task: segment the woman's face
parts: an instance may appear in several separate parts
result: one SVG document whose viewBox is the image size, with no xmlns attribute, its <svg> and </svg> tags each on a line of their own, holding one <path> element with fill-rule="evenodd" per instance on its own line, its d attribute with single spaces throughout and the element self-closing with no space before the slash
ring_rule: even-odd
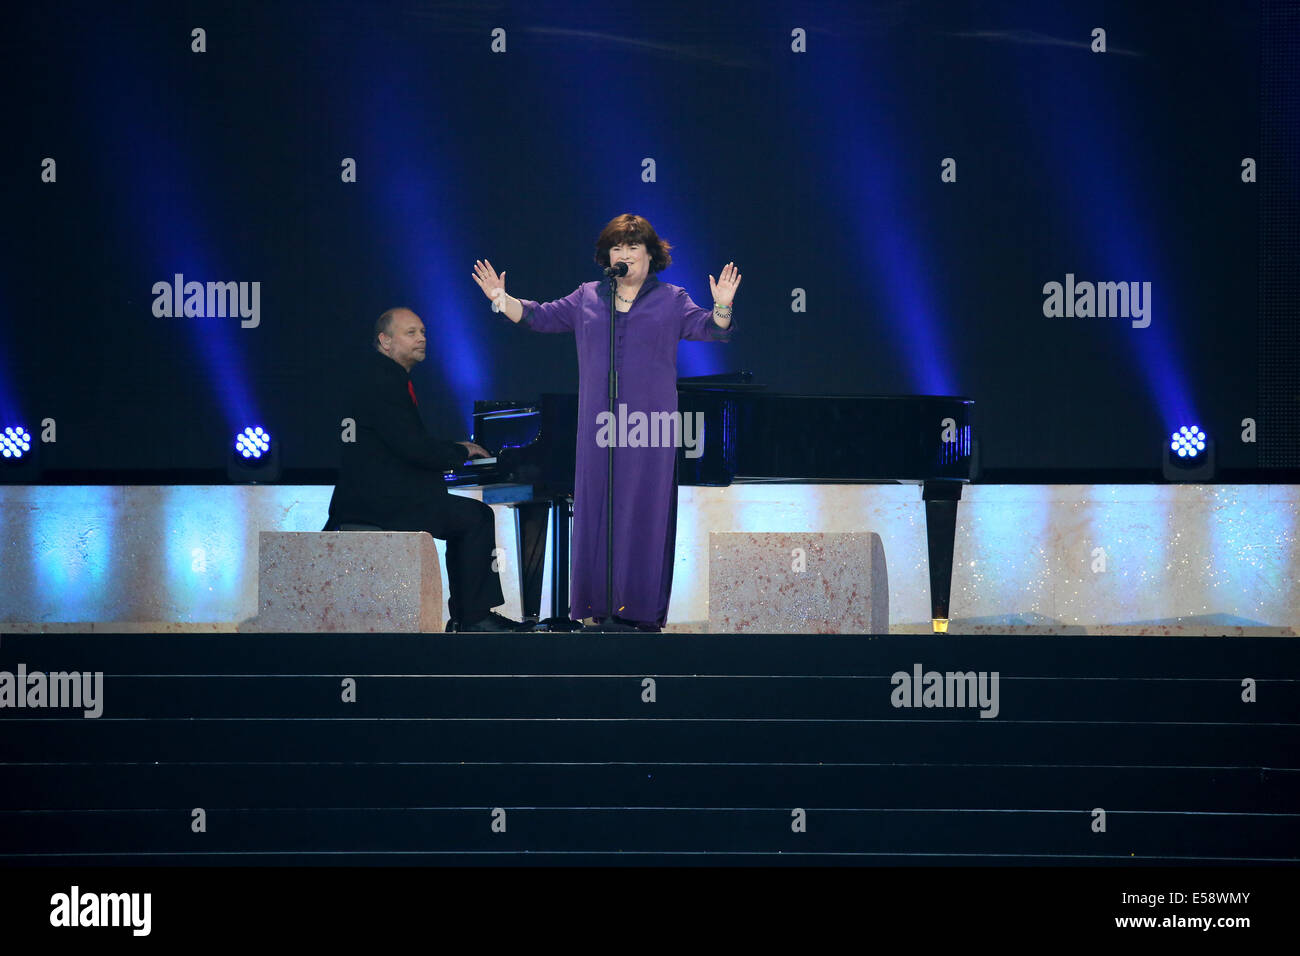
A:
<svg viewBox="0 0 1300 956">
<path fill-rule="evenodd" d="M 628 264 L 628 274 L 621 281 L 631 284 L 637 284 L 643 281 L 649 273 L 650 257 L 644 244 L 640 242 L 626 242 L 613 246 L 609 251 L 610 265 L 616 265 L 622 261 Z"/>
</svg>

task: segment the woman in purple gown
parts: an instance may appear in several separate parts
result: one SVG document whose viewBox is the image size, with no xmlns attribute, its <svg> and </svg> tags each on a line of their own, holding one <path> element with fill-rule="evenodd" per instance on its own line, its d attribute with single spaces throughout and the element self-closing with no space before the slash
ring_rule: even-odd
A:
<svg viewBox="0 0 1300 956">
<path fill-rule="evenodd" d="M 511 297 L 506 291 L 504 270 L 498 275 L 489 261 L 476 261 L 473 278 L 498 311 L 534 331 L 575 334 L 579 365 L 579 395 L 572 555 L 571 618 L 614 618 L 646 630 L 660 630 L 666 622 L 674 563 L 677 495 L 677 444 L 684 444 L 688 454 L 702 436 L 678 415 L 676 359 L 679 340 L 729 341 L 732 330 L 732 304 L 741 277 L 733 262 L 724 266 L 716 280 L 709 276 L 713 310 L 698 307 L 683 288 L 658 281 L 654 274 L 669 266 L 671 248 L 643 217 L 627 214 L 612 219 L 597 238 L 595 260 L 602 267 L 626 263 L 628 273 L 617 279 L 615 351 L 619 390 L 614 422 L 608 421 L 609 319 L 609 280 L 586 282 L 565 298 L 543 303 Z M 606 606 L 607 445 L 614 444 L 614 524 L 613 613 Z"/>
</svg>

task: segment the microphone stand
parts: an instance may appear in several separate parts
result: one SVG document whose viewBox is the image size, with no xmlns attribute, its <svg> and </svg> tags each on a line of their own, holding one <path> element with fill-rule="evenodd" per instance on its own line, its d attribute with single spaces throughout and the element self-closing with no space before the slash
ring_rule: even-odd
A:
<svg viewBox="0 0 1300 956">
<path fill-rule="evenodd" d="M 618 396 L 618 377 L 615 365 L 616 350 L 617 286 L 617 276 L 627 272 L 618 273 L 613 266 L 605 271 L 608 277 L 610 297 L 610 327 L 609 350 L 608 397 L 609 422 L 616 440 L 611 440 L 607 447 L 607 466 L 606 605 L 607 611 L 606 616 L 586 630 L 596 632 L 636 632 L 636 627 L 615 620 L 613 595 L 614 504 L 615 500 L 614 477 L 614 450 L 617 436 L 615 412 L 615 403 Z"/>
</svg>

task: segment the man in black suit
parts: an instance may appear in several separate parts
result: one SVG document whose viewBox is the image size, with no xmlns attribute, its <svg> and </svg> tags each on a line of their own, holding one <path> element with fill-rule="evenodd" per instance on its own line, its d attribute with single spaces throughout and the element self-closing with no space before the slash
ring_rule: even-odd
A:
<svg viewBox="0 0 1300 956">
<path fill-rule="evenodd" d="M 337 530 L 344 523 L 367 524 L 394 531 L 425 531 L 445 540 L 450 613 L 449 631 L 498 631 L 514 629 L 518 624 L 490 610 L 504 603 L 498 573 L 492 568 L 496 526 L 492 509 L 481 501 L 449 494 L 441 474 L 472 457 L 487 457 L 489 452 L 473 442 L 436 441 L 425 431 L 409 370 L 426 355 L 425 327 L 417 314 L 403 307 L 385 311 L 375 325 L 374 350 L 364 359 L 346 414 L 356 421 L 356 440 L 343 445 L 340 473 L 331 501 L 326 531 Z"/>
</svg>

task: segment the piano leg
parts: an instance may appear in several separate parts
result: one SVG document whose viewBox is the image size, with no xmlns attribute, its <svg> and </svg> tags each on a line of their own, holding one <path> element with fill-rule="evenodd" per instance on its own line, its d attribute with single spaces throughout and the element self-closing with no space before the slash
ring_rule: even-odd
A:
<svg viewBox="0 0 1300 956">
<path fill-rule="evenodd" d="M 923 487 L 923 498 L 925 505 L 933 632 L 946 633 L 949 622 L 949 605 L 955 538 L 956 513 L 963 483 L 955 481 L 926 481 Z"/>
<path fill-rule="evenodd" d="M 520 561 L 520 590 L 523 619 L 540 625 L 539 630 L 570 631 L 581 629 L 581 625 L 569 619 L 569 579 L 572 506 L 566 495 L 552 499 L 515 503 L 517 544 Z M 552 569 L 552 616 L 540 622 L 541 587 L 544 574 L 548 519 L 553 530 L 551 555 Z"/>
<path fill-rule="evenodd" d="M 516 524 L 517 552 L 519 556 L 519 578 L 522 613 L 524 621 L 538 622 L 540 615 L 541 589 L 544 572 L 546 535 L 551 506 L 548 500 L 521 502 L 514 504 Z"/>
<path fill-rule="evenodd" d="M 572 502 L 566 497 L 555 497 L 549 506 L 554 530 L 552 541 L 552 616 L 549 622 L 553 629 L 576 629 L 576 622 L 570 621 L 570 554 L 572 515 Z"/>
</svg>

